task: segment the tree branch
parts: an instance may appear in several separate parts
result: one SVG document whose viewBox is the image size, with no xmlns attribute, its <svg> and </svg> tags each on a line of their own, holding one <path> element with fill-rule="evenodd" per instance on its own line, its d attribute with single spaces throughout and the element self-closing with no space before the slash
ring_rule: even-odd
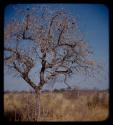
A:
<svg viewBox="0 0 113 125">
<path fill-rule="evenodd" d="M 24 72 L 22 72 L 16 64 L 17 63 L 13 63 L 13 65 L 17 72 L 19 72 L 24 80 L 35 90 L 37 86 L 34 84 L 28 76 L 28 73 Z"/>
<path fill-rule="evenodd" d="M 4 50 L 7 51 L 16 53 L 16 50 L 12 48 L 6 48 L 5 46 Z"/>
<path fill-rule="evenodd" d="M 52 25 L 54 20 L 58 15 L 58 14 L 54 16 L 53 16 L 51 20 L 49 28 L 48 35 L 50 35 Z"/>
<path fill-rule="evenodd" d="M 37 87 L 31 80 L 28 76 L 28 75 L 23 73 L 22 76 L 23 80 L 24 79 L 35 91 Z"/>
<path fill-rule="evenodd" d="M 60 33 L 58 38 L 58 42 L 57 45 L 61 44 L 60 43 L 61 38 L 65 28 L 64 26 Z"/>
<path fill-rule="evenodd" d="M 16 64 L 17 63 L 13 62 L 14 69 L 16 69 L 18 73 L 19 72 L 20 74 L 24 74 L 23 73 Z"/>
</svg>

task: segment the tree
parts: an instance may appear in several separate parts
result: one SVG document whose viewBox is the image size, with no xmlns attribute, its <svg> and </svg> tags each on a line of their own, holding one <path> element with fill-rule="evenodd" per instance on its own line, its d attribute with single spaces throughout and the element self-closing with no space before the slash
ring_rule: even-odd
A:
<svg viewBox="0 0 113 125">
<path fill-rule="evenodd" d="M 26 8 L 24 6 L 24 9 L 20 8 L 16 10 L 15 9 L 15 14 L 11 17 L 10 21 L 4 27 L 4 59 L 5 63 L 9 68 L 14 70 L 16 74 L 17 73 L 34 89 L 36 93 L 39 93 L 43 86 L 48 83 L 51 82 L 54 84 L 58 77 L 62 77 L 64 78 L 64 82 L 67 87 L 71 86 L 66 82 L 68 77 L 81 71 L 83 73 L 89 75 L 93 74 L 92 72 L 95 68 L 96 67 L 96 63 L 95 61 L 90 59 L 90 54 L 92 54 L 92 50 L 91 52 L 89 45 L 79 36 L 78 30 L 78 26 L 75 18 L 63 10 L 58 10 L 52 11 L 45 8 L 41 8 L 40 10 L 34 7 Z M 40 65 L 39 77 L 37 73 L 37 77 L 40 79 L 39 83 L 34 83 L 30 76 L 31 71 L 34 67 L 38 68 Z M 38 62 L 38 66 L 36 65 Z"/>
</svg>

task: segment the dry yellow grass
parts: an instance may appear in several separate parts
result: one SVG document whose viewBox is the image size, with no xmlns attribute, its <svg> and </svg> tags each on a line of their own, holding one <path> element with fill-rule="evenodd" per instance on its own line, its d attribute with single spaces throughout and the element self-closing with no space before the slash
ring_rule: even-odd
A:
<svg viewBox="0 0 113 125">
<path fill-rule="evenodd" d="M 35 94 L 31 93 L 8 93 L 4 95 L 4 110 L 5 116 L 8 120 L 23 121 L 101 121 L 107 119 L 108 115 L 109 115 L 108 100 L 109 99 L 108 94 L 107 92 L 96 93 L 96 94 L 92 92 L 88 93 L 89 92 L 79 92 L 79 95 L 78 95 L 74 92 L 57 92 L 49 93 L 51 92 L 46 92 L 41 94 L 41 106 L 40 111 L 41 113 L 39 118 L 38 119 L 35 115 L 36 111 L 36 105 Z"/>
</svg>

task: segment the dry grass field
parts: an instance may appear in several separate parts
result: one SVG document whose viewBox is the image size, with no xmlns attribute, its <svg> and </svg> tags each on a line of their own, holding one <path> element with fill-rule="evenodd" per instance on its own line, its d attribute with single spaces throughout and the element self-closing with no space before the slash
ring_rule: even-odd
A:
<svg viewBox="0 0 113 125">
<path fill-rule="evenodd" d="M 109 103 L 108 105 L 109 99 L 109 95 L 107 91 L 96 92 L 90 91 L 65 91 L 61 92 L 42 92 L 41 96 L 40 105 L 40 117 L 37 118 L 36 113 L 36 106 L 35 93 L 21 92 L 12 93 L 14 92 L 6 93 L 4 95 L 4 112 L 5 118 L 9 120 L 10 121 L 101 121 L 106 120 L 109 114 Z"/>
</svg>

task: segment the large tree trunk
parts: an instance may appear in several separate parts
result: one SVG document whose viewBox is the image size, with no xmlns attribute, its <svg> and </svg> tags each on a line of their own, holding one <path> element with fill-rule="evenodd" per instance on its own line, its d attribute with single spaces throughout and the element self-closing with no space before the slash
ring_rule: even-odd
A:
<svg viewBox="0 0 113 125">
<path fill-rule="evenodd" d="M 40 81 L 38 85 L 35 89 L 35 92 L 36 96 L 35 94 L 36 100 L 36 108 L 35 117 L 36 119 L 34 120 L 39 120 L 40 118 L 41 113 L 40 115 L 41 112 L 41 102 L 40 98 L 41 94 L 41 91 L 40 91 L 45 83 L 44 74 L 46 63 L 46 59 L 45 61 L 46 55 L 46 53 L 43 53 L 42 62 L 41 61 L 42 66 L 40 72 Z"/>
</svg>

